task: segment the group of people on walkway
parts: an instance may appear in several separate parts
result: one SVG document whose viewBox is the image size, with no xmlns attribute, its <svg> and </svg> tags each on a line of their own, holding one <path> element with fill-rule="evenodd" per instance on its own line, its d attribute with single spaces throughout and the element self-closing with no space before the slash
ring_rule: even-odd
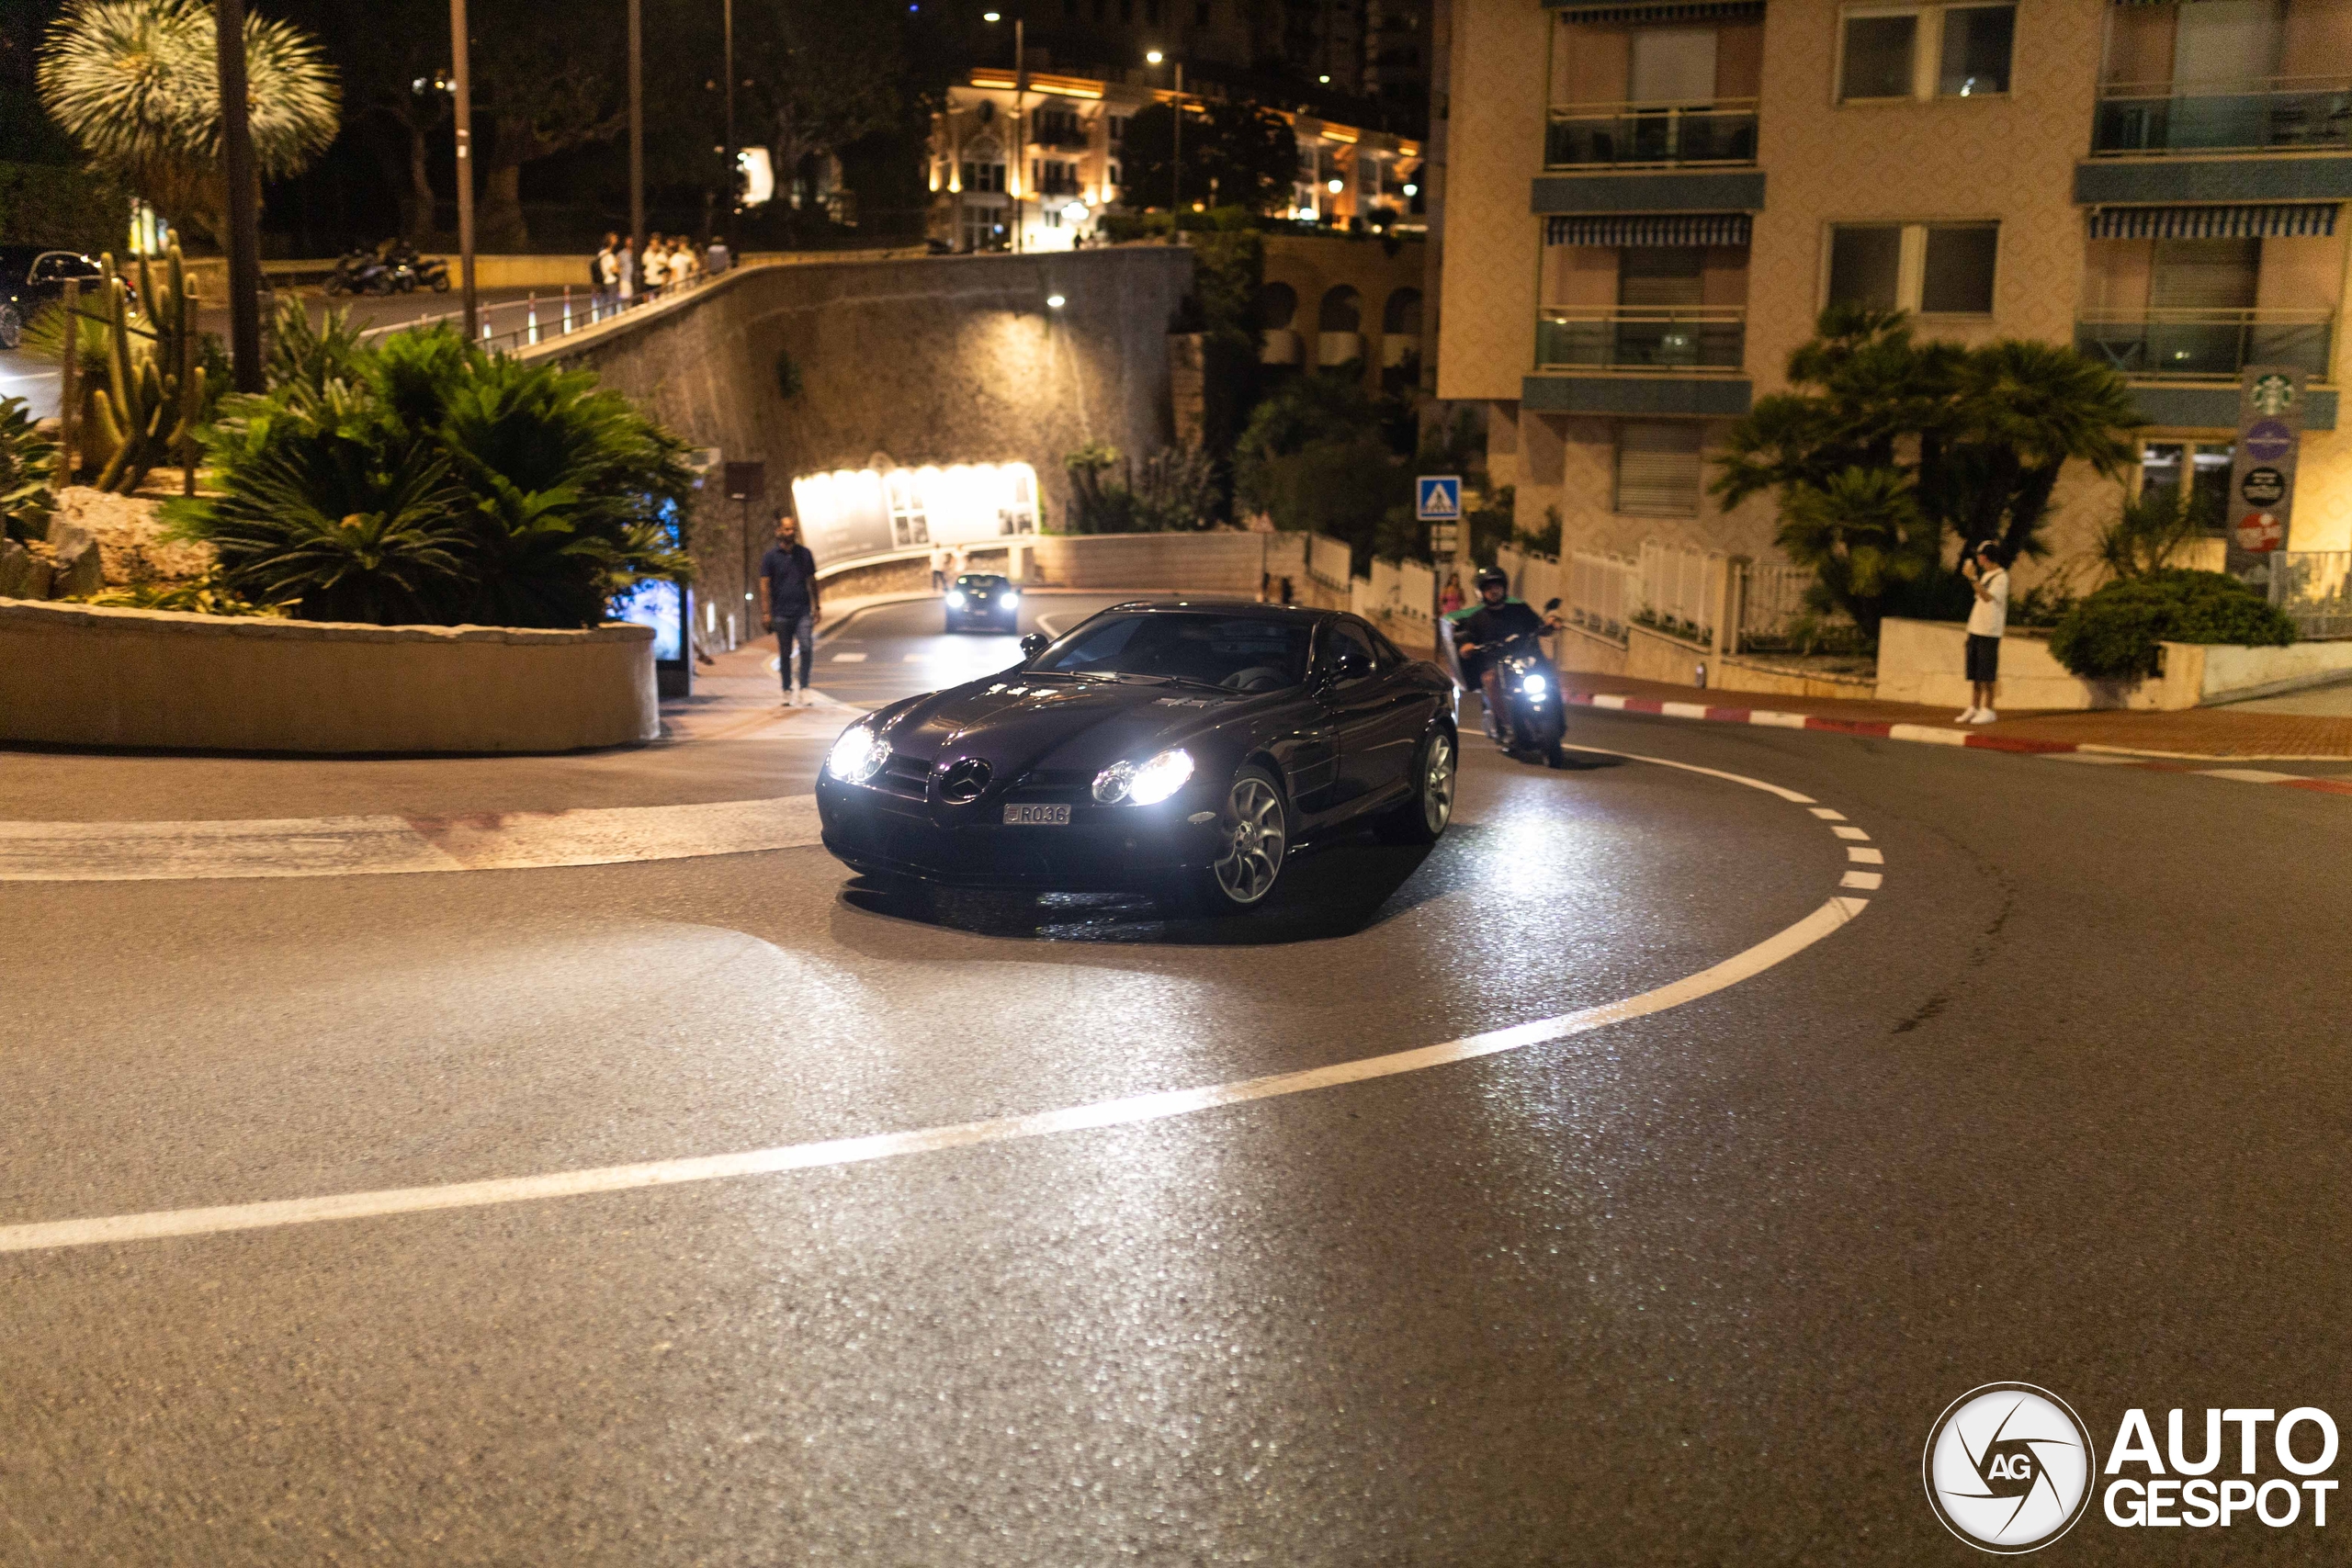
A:
<svg viewBox="0 0 2352 1568">
<path fill-rule="evenodd" d="M 591 263 L 591 284 L 598 313 L 628 307 L 640 299 L 684 288 L 727 269 L 731 260 L 724 240 L 715 237 L 699 248 L 684 235 L 665 236 L 657 231 L 649 236 L 641 257 L 631 238 L 609 231 Z"/>
</svg>

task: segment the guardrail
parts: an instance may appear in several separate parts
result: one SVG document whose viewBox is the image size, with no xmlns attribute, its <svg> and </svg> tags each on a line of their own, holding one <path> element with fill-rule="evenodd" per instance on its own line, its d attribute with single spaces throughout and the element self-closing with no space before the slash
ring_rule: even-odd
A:
<svg viewBox="0 0 2352 1568">
<path fill-rule="evenodd" d="M 1637 102 L 1556 106 L 1550 110 L 1546 139 L 1546 167 L 1558 168 L 1754 164 L 1757 150 L 1758 100 L 1750 97 L 1722 100 L 1707 105 Z"/>
<path fill-rule="evenodd" d="M 1678 307 L 1553 308 L 1541 311 L 1537 333 L 1537 368 L 1637 371 L 1679 370 L 1687 373 L 1736 375 L 1744 365 L 1745 310 L 1744 307 Z"/>
<path fill-rule="evenodd" d="M 2325 310 L 2203 310 L 2153 309 L 2137 312 L 2087 312 L 2076 319 L 2075 348 L 2129 375 L 2193 378 L 2233 378 L 2250 364 L 2283 364 L 2303 368 L 2314 380 L 2327 378 L 2335 313 Z"/>
<path fill-rule="evenodd" d="M 476 311 L 481 344 L 486 348 L 511 350 L 533 346 L 556 337 L 569 335 L 648 305 L 679 298 L 709 280 L 700 277 L 684 286 L 672 285 L 622 298 L 567 287 L 543 299 L 534 290 L 525 299 L 480 304 Z M 463 310 L 425 311 L 412 321 L 381 324 L 361 332 L 362 341 L 424 327 L 462 321 Z"/>
</svg>

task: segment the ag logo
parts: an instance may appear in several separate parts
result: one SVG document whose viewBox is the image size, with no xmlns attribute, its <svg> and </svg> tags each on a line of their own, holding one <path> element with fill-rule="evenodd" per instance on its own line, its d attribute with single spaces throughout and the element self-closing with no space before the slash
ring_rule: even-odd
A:
<svg viewBox="0 0 2352 1568">
<path fill-rule="evenodd" d="M 1961 1540 L 1989 1553 L 2016 1554 L 2035 1551 L 2064 1535 L 2086 1509 L 2096 1458 L 2086 1431 L 2071 1408 L 2051 1393 L 2029 1383 L 1993 1383 L 1973 1390 L 1948 1407 L 1931 1429 L 1922 1465 L 1928 1498 L 1939 1520 Z"/>
</svg>

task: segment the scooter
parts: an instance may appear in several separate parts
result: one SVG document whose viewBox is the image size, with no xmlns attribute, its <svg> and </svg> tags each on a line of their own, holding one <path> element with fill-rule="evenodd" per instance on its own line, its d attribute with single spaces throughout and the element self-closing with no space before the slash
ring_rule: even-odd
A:
<svg viewBox="0 0 2352 1568">
<path fill-rule="evenodd" d="M 1507 753 L 1539 752 L 1549 767 L 1566 766 L 1563 746 L 1565 725 L 1564 700 L 1556 671 L 1543 650 L 1539 632 L 1530 631 L 1503 639 L 1494 649 L 1491 661 L 1501 694 L 1501 715 L 1487 715 L 1490 732 L 1499 719 L 1503 729 L 1496 737 Z M 1555 597 L 1544 606 L 1546 615 L 1558 608 L 1561 601 Z"/>
</svg>

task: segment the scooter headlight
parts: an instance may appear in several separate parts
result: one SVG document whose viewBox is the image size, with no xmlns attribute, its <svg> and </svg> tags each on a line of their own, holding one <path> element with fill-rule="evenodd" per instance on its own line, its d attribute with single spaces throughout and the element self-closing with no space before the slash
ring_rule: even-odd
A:
<svg viewBox="0 0 2352 1568">
<path fill-rule="evenodd" d="M 1522 682 L 1523 689 L 1531 698 L 1540 699 L 1548 694 L 1549 684 L 1545 677 L 1539 673 L 1531 672 L 1524 677 Z"/>
</svg>

